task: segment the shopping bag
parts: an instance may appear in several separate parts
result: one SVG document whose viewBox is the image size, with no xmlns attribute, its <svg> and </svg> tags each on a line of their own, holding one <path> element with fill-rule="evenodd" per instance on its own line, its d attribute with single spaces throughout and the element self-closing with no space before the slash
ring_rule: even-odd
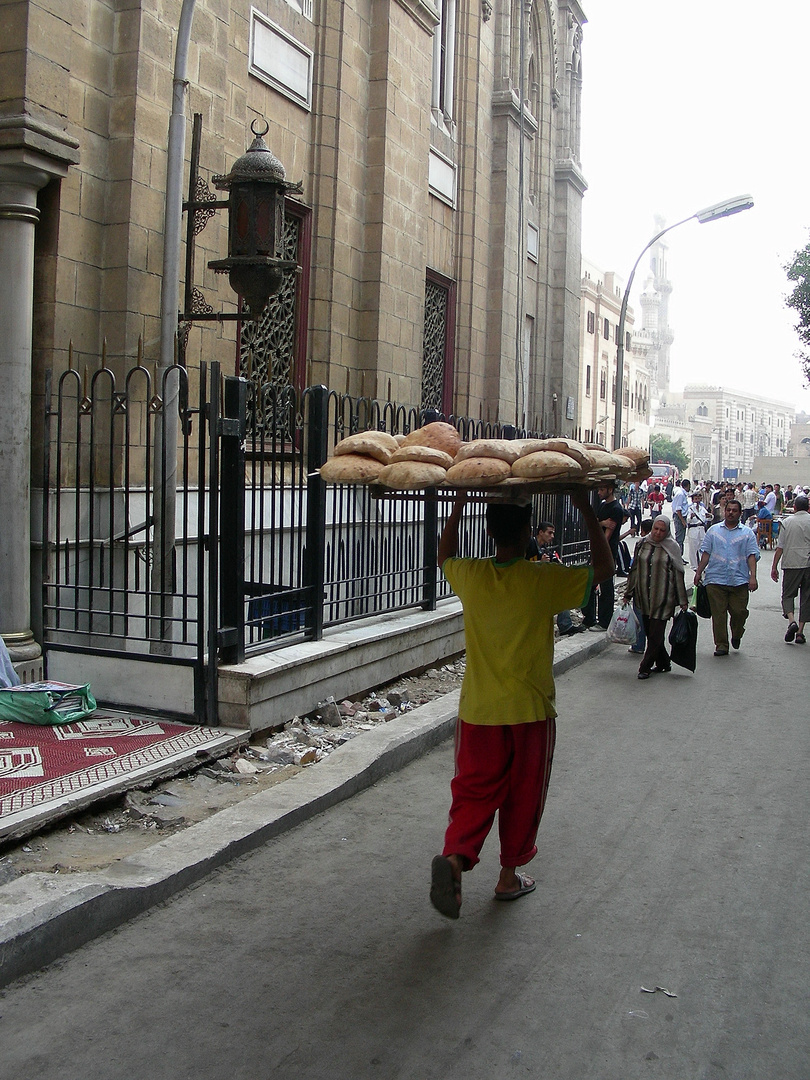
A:
<svg viewBox="0 0 810 1080">
<path fill-rule="evenodd" d="M 672 663 L 694 672 L 696 667 L 696 649 L 698 629 L 698 619 L 693 611 L 680 611 L 674 617 L 673 624 L 669 637 L 670 650 Z"/>
<path fill-rule="evenodd" d="M 0 720 L 21 722 L 39 725 L 58 725 L 76 722 L 92 714 L 97 707 L 89 684 L 80 685 L 49 681 L 18 685 L 7 689 L 0 689 Z"/>
<path fill-rule="evenodd" d="M 699 584 L 693 587 L 692 594 L 692 608 L 700 618 L 711 618 L 711 610 L 705 585 Z"/>
<path fill-rule="evenodd" d="M 607 640 L 613 643 L 629 645 L 635 644 L 638 634 L 638 623 L 630 603 L 625 603 L 614 612 L 607 630 Z"/>
</svg>

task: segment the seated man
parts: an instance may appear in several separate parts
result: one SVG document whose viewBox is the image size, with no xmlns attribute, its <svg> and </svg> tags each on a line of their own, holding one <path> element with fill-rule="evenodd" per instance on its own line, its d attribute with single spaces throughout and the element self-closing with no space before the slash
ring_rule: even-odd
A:
<svg viewBox="0 0 810 1080">
<path fill-rule="evenodd" d="M 530 542 L 525 557 L 530 561 L 552 562 L 563 565 L 560 555 L 553 547 L 555 535 L 555 527 L 553 523 L 546 521 L 540 521 L 536 529 L 535 535 Z M 560 636 L 569 636 L 583 631 L 584 627 L 574 625 L 569 610 L 563 610 L 556 615 L 557 626 Z"/>
</svg>

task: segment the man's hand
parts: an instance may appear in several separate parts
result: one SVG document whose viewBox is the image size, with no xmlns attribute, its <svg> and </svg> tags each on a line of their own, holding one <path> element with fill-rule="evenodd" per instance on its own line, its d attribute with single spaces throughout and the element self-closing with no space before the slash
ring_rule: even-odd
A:
<svg viewBox="0 0 810 1080">
<path fill-rule="evenodd" d="M 774 565 L 772 568 L 770 573 L 772 578 L 777 583 L 779 579 L 779 572 L 777 566 Z"/>
<path fill-rule="evenodd" d="M 751 576 L 749 579 L 748 586 L 749 592 L 757 591 L 758 587 L 758 583 L 755 576 Z"/>
</svg>

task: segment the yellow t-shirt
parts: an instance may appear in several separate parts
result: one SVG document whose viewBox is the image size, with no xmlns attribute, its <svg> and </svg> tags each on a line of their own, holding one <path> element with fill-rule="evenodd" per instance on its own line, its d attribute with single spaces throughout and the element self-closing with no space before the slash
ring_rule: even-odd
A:
<svg viewBox="0 0 810 1080">
<path fill-rule="evenodd" d="M 593 570 L 589 567 L 565 567 L 554 563 L 532 562 L 521 559 L 499 565 L 492 559 L 446 558 L 441 570 L 463 605 L 467 663 L 460 696 L 459 717 L 469 724 L 500 726 L 532 722 L 556 716 L 553 671 L 554 630 L 553 615 L 560 611 L 585 605 L 590 592 Z"/>
</svg>

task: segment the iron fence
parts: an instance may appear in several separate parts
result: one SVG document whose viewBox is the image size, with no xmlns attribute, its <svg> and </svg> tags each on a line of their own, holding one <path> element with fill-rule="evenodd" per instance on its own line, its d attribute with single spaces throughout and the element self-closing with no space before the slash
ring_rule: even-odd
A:
<svg viewBox="0 0 810 1080">
<path fill-rule="evenodd" d="M 47 387 L 43 568 L 43 622 L 46 648 L 101 653 L 194 667 L 196 715 L 216 723 L 216 665 L 300 641 L 321 639 L 325 629 L 371 616 L 419 608 L 430 610 L 451 592 L 436 565 L 438 538 L 453 497 L 443 492 L 380 496 L 368 487 L 324 484 L 317 472 L 339 439 L 369 428 L 403 434 L 437 417 L 397 403 L 349 396 L 316 385 L 298 393 L 292 388 L 221 376 L 216 363 L 193 374 L 180 365 L 158 374 L 139 364 L 120 378 L 105 362 L 90 378 L 70 369 L 60 377 L 54 396 Z M 573 563 L 588 559 L 587 535 L 567 496 L 535 495 L 534 519 L 553 521 L 563 561 Z M 483 523 L 484 498 L 472 498 L 463 521 L 460 552 L 482 556 L 493 551 Z M 466 440 L 482 437 L 516 438 L 538 433 L 464 417 L 448 417 Z"/>
</svg>

